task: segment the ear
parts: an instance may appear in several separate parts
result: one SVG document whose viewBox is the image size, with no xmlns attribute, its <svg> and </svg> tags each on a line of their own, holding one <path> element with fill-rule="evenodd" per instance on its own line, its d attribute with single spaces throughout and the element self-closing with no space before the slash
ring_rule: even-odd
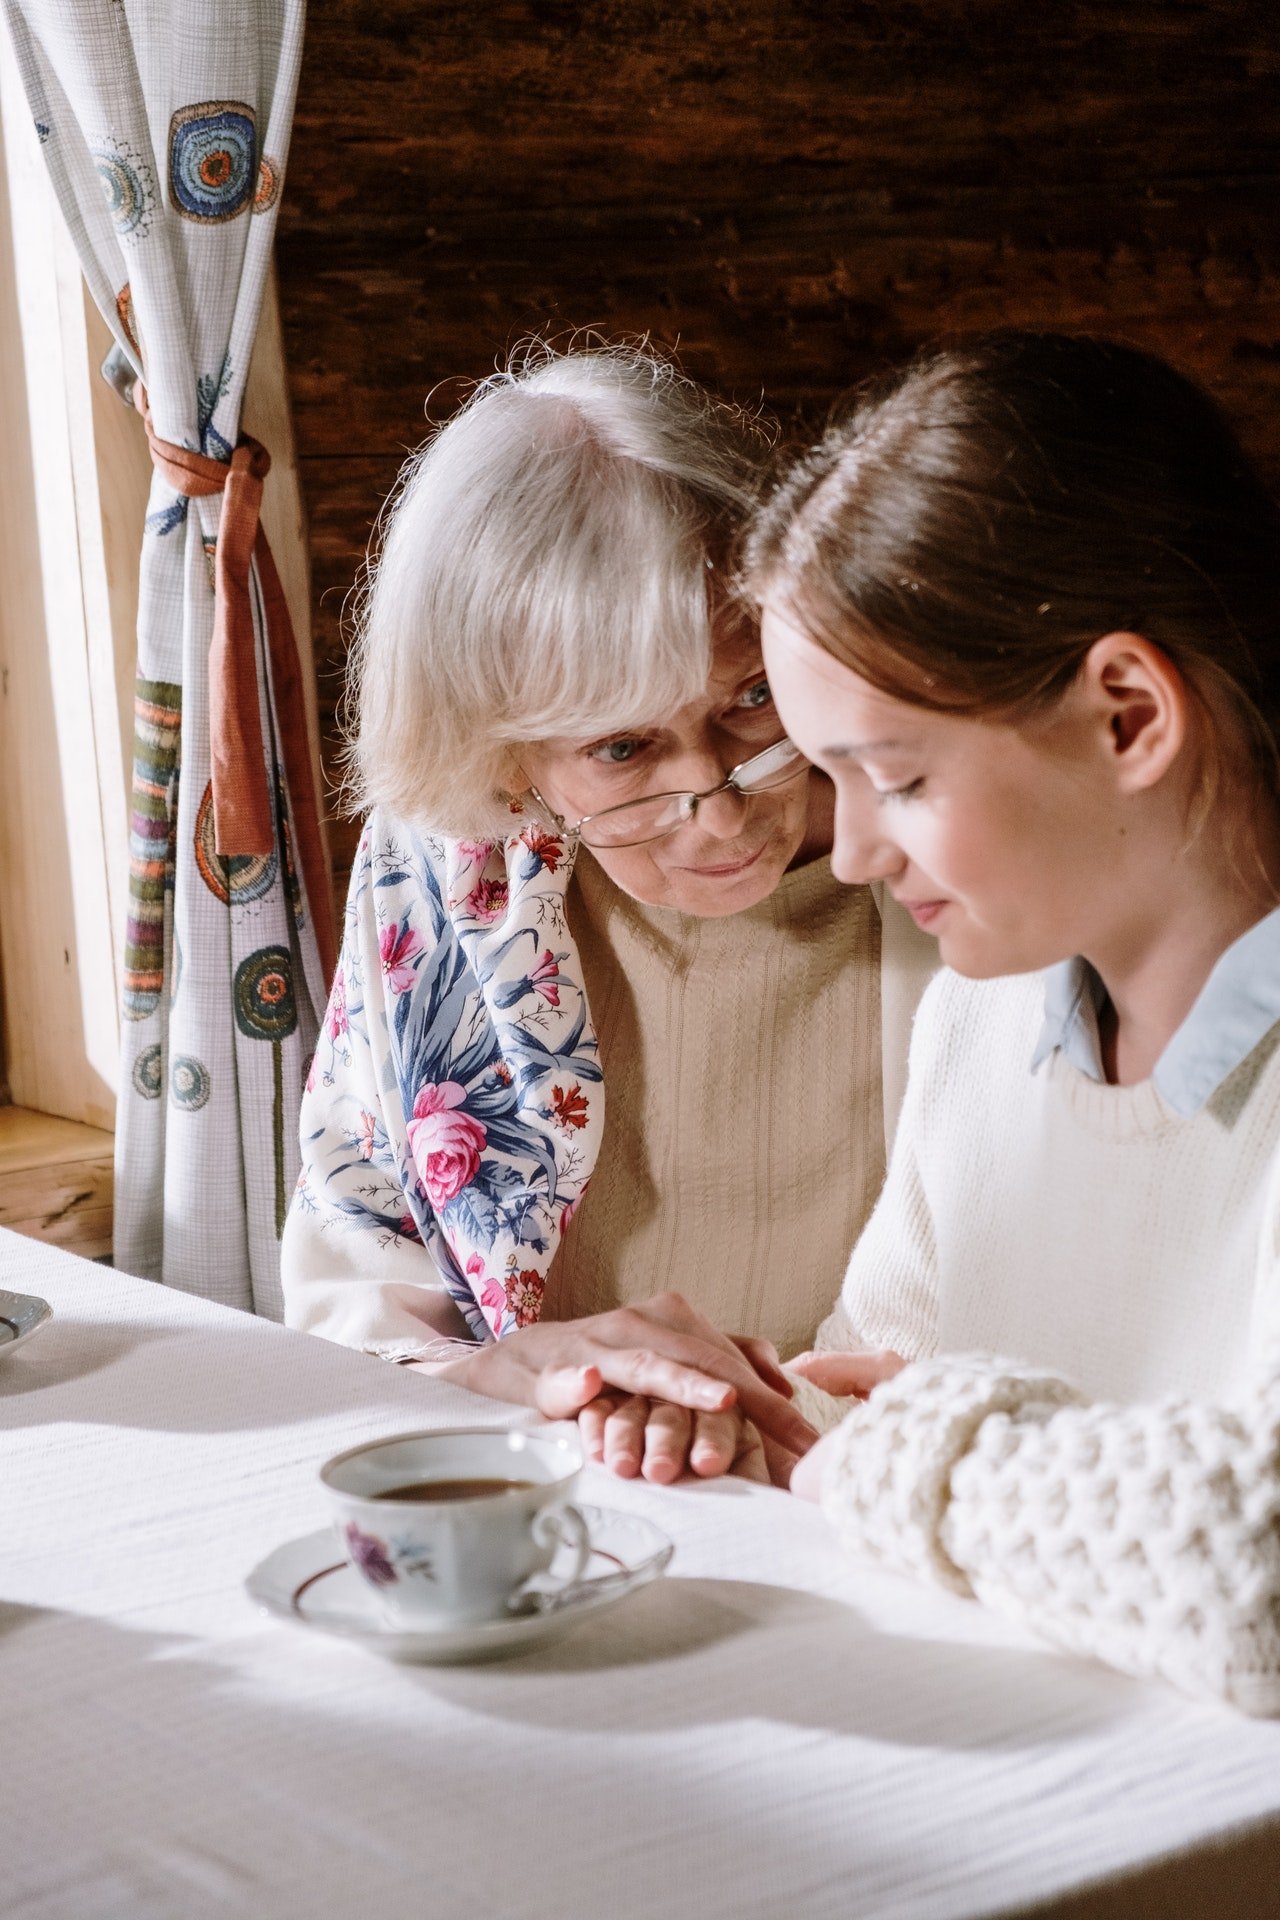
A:
<svg viewBox="0 0 1280 1920">
<path fill-rule="evenodd" d="M 1084 660 L 1077 683 L 1096 727 L 1101 730 L 1100 745 L 1112 766 L 1120 793 L 1134 794 L 1151 789 L 1168 773 L 1187 743 L 1192 703 L 1183 675 L 1164 651 L 1138 634 L 1116 631 L 1094 642 Z"/>
<path fill-rule="evenodd" d="M 534 784 L 531 778 L 513 756 L 508 755 L 505 764 L 502 779 L 500 783 L 501 791 L 511 798 L 518 798 L 529 792 Z"/>
</svg>

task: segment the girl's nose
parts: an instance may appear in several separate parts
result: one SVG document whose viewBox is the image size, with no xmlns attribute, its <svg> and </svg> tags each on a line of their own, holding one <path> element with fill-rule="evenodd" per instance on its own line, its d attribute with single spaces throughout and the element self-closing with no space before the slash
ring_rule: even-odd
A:
<svg viewBox="0 0 1280 1920">
<path fill-rule="evenodd" d="M 837 794 L 832 869 L 835 877 L 848 885 L 886 879 L 899 872 L 904 864 L 902 852 L 885 830 L 882 816 L 869 790 L 866 795 Z"/>
</svg>

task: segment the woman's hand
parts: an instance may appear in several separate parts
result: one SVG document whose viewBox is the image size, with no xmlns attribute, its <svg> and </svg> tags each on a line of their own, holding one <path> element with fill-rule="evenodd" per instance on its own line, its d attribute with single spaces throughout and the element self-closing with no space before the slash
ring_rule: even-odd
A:
<svg viewBox="0 0 1280 1920">
<path fill-rule="evenodd" d="M 800 1355 L 788 1364 L 792 1369 L 823 1390 L 835 1396 L 865 1399 L 881 1381 L 892 1378 L 909 1363 L 904 1357 L 890 1350 L 874 1352 L 833 1351 Z M 815 1503 L 820 1500 L 824 1473 L 835 1446 L 837 1430 L 828 1433 L 798 1462 L 790 1481 L 791 1492 Z"/>
<path fill-rule="evenodd" d="M 703 1413 L 643 1396 L 614 1393 L 599 1396 L 579 1412 L 578 1425 L 586 1456 L 622 1478 L 641 1476 L 657 1484 L 671 1484 L 688 1471 L 703 1479 L 729 1474 L 769 1484 L 770 1469 L 761 1435 L 739 1410 Z"/>
<path fill-rule="evenodd" d="M 866 1398 L 881 1381 L 892 1378 L 909 1363 L 904 1357 L 891 1350 L 865 1352 L 841 1350 L 802 1353 L 788 1363 L 789 1368 L 828 1394 L 839 1397 Z"/>
<path fill-rule="evenodd" d="M 838 1428 L 824 1436 L 798 1463 L 791 1478 L 790 1487 L 792 1493 L 803 1499 L 816 1503 L 820 1502 L 823 1479 L 827 1463 L 833 1452 L 838 1433 Z"/>
<path fill-rule="evenodd" d="M 623 1478 L 641 1476 L 657 1484 L 670 1484 L 689 1471 L 701 1479 L 728 1474 L 786 1488 L 800 1452 L 762 1435 L 737 1407 L 708 1414 L 640 1395 L 611 1392 L 601 1395 L 579 1411 L 578 1422 L 586 1456 Z M 729 1338 L 764 1380 L 776 1381 L 789 1392 L 773 1343 L 743 1336 Z"/>
<path fill-rule="evenodd" d="M 446 1358 L 415 1362 L 421 1369 L 493 1397 L 533 1406 L 550 1418 L 572 1418 L 603 1395 L 637 1396 L 700 1416 L 738 1414 L 762 1437 L 795 1458 L 813 1444 L 814 1432 L 790 1405 L 791 1389 L 768 1342 L 732 1339 L 675 1293 L 665 1293 L 640 1304 L 577 1320 L 541 1322 L 460 1354 L 455 1346 Z M 703 1428 L 703 1458 L 724 1457 L 724 1428 Z"/>
</svg>

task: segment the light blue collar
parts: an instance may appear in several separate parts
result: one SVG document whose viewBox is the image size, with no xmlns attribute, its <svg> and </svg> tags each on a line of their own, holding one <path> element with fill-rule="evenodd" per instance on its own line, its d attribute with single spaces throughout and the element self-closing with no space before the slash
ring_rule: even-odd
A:
<svg viewBox="0 0 1280 1920">
<path fill-rule="evenodd" d="M 1158 1059 L 1151 1078 L 1157 1091 L 1173 1110 L 1188 1117 L 1198 1112 L 1280 1019 L 1280 912 L 1278 908 L 1253 926 L 1220 956 L 1191 1010 Z M 1101 980 L 1089 963 L 1078 957 L 1046 970 L 1044 1020 L 1031 1063 L 1033 1073 L 1056 1048 L 1083 1074 L 1101 1083 L 1105 1078 L 1101 1058 L 1098 1018 L 1105 995 Z"/>
</svg>

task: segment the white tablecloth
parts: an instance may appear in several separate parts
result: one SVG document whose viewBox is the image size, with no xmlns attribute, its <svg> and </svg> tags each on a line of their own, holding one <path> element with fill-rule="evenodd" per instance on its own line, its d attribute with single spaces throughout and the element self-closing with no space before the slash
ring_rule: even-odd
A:
<svg viewBox="0 0 1280 1920">
<path fill-rule="evenodd" d="M 586 1498 L 644 1512 L 678 1542 L 670 1576 L 554 1644 L 495 1667 L 411 1669 L 263 1617 L 242 1594 L 243 1576 L 273 1545 L 326 1522 L 316 1466 L 348 1443 L 408 1427 L 517 1417 L 462 1391 L 0 1233 L 0 1285 L 45 1295 L 57 1320 L 0 1364 L 0 1903 L 5 1920 L 347 1920 L 574 1920 L 696 1915 L 698 1920 L 951 1920 L 1049 1907 L 1054 1914 L 1262 1916 L 1280 1911 L 1280 1724 L 1252 1723 L 1050 1653 L 966 1603 L 861 1569 L 842 1556 L 817 1512 L 783 1494 L 734 1482 L 659 1491 L 592 1474 Z"/>
</svg>

